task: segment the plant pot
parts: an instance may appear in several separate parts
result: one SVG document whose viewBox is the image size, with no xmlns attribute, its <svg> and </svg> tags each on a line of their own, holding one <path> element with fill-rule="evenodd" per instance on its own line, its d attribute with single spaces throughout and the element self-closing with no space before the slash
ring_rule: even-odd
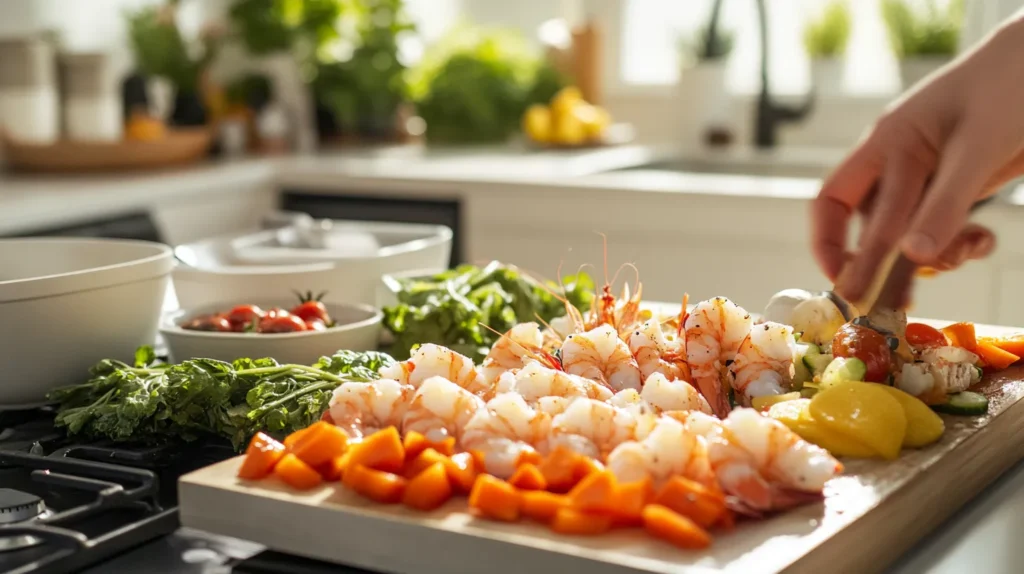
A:
<svg viewBox="0 0 1024 574">
<path fill-rule="evenodd" d="M 680 86 L 685 104 L 684 131 L 687 144 L 704 145 L 710 132 L 733 132 L 733 122 L 731 116 L 731 98 L 726 87 L 726 66 L 724 61 L 704 61 L 682 71 Z"/>
<path fill-rule="evenodd" d="M 293 119 L 293 147 L 300 152 L 309 152 L 315 149 L 317 140 L 316 123 L 316 110 L 310 87 L 301 74 L 298 63 L 292 55 L 287 53 L 280 53 L 264 57 L 260 62 L 262 70 L 269 79 L 272 89 L 272 100 L 286 108 L 289 116 Z"/>
<path fill-rule="evenodd" d="M 905 91 L 909 89 L 934 72 L 949 62 L 952 58 L 944 56 L 930 56 L 926 57 L 915 57 L 902 60 L 899 63 L 899 68 L 902 86 Z"/>
<path fill-rule="evenodd" d="M 844 83 L 844 60 L 840 58 L 814 58 L 811 62 L 811 75 L 812 85 L 815 92 L 819 97 L 834 97 L 842 95 Z"/>
<path fill-rule="evenodd" d="M 169 124 L 184 127 L 194 127 L 205 126 L 207 122 L 207 117 L 206 108 L 201 96 L 197 91 L 180 91 L 175 92 L 173 107 L 171 112 Z"/>
</svg>

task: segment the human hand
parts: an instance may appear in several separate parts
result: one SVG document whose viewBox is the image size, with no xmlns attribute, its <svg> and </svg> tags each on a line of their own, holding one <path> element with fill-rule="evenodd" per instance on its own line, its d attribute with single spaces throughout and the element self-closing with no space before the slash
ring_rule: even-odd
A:
<svg viewBox="0 0 1024 574">
<path fill-rule="evenodd" d="M 867 290 L 877 266 L 896 247 L 915 263 L 940 270 L 954 269 L 967 260 L 986 257 L 995 247 L 995 237 L 989 230 L 966 221 L 974 203 L 995 193 L 1003 184 L 1024 172 L 1024 66 L 1024 17 L 1007 23 L 978 46 L 895 102 L 844 162 L 830 175 L 812 206 L 813 253 L 824 272 L 834 282 L 846 263 L 853 267 L 843 274 L 842 295 L 855 301 Z M 855 254 L 847 253 L 846 242 L 849 221 L 855 212 L 862 214 L 862 227 Z"/>
</svg>

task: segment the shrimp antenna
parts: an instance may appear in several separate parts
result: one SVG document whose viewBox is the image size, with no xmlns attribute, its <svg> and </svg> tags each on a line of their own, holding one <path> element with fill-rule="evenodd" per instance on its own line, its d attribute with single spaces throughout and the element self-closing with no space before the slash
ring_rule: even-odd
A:
<svg viewBox="0 0 1024 574">
<path fill-rule="evenodd" d="M 499 339 L 506 339 L 512 344 L 523 350 L 525 356 L 537 361 L 543 363 L 549 360 L 548 358 L 533 351 L 521 343 L 513 339 L 506 333 L 500 333 L 495 329 L 481 322 L 479 325 L 499 336 Z"/>
<path fill-rule="evenodd" d="M 609 278 L 608 263 L 607 237 L 606 234 L 601 232 L 596 233 L 602 237 L 603 245 L 603 257 L 604 273 L 605 283 L 609 285 L 608 276 Z"/>
<path fill-rule="evenodd" d="M 689 314 L 687 309 L 689 297 L 688 293 L 684 293 L 682 299 L 682 305 L 679 318 L 679 322 L 677 336 L 682 337 L 684 329 L 684 325 L 687 318 Z"/>
<path fill-rule="evenodd" d="M 619 274 L 625 268 L 629 268 L 633 270 L 635 274 L 636 280 L 636 284 L 639 285 L 639 271 L 637 267 L 634 263 L 628 262 L 622 264 L 612 279 L 612 284 L 617 281 Z"/>
</svg>

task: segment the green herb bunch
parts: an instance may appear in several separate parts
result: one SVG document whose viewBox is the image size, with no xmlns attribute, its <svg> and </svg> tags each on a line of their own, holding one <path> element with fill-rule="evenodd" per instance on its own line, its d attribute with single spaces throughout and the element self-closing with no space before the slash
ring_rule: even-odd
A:
<svg viewBox="0 0 1024 574">
<path fill-rule="evenodd" d="M 170 0 L 163 5 L 146 7 L 134 12 L 126 13 L 127 31 L 130 46 L 138 69 L 148 75 L 167 79 L 180 90 L 191 93 L 197 90 L 201 74 L 218 55 L 222 39 L 217 27 L 206 27 L 197 42 L 189 42 L 182 35 L 176 21 L 177 0 Z"/>
<path fill-rule="evenodd" d="M 841 57 L 846 51 L 852 27 L 850 10 L 845 0 L 832 0 L 825 8 L 820 17 L 812 21 L 808 22 L 804 30 L 804 44 L 809 55 L 813 58 L 834 58 Z"/>
<path fill-rule="evenodd" d="M 918 56 L 953 56 L 958 48 L 963 18 L 963 0 L 949 0 L 948 6 L 940 7 L 935 0 L 927 0 L 922 8 L 919 2 L 913 4 L 908 0 L 881 0 L 883 15 L 892 47 L 897 56 L 903 59 Z"/>
</svg>

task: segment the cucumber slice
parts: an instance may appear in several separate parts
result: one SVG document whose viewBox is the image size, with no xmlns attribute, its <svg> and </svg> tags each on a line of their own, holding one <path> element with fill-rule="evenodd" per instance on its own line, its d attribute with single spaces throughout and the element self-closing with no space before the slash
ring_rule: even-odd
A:
<svg viewBox="0 0 1024 574">
<path fill-rule="evenodd" d="M 808 344 L 804 353 L 802 361 L 811 374 L 811 378 L 822 375 L 827 366 L 833 360 L 831 355 L 822 353 L 819 347 L 813 344 Z"/>
<path fill-rule="evenodd" d="M 813 374 L 805 362 L 808 351 L 813 345 L 802 343 L 795 343 L 793 387 L 794 390 L 800 390 L 804 383 L 811 381 L 813 378 Z M 814 350 L 817 351 L 816 345 Z"/>
<path fill-rule="evenodd" d="M 843 381 L 863 381 L 866 374 L 866 364 L 861 360 L 857 358 L 843 358 L 839 357 L 832 360 L 828 365 L 821 377 L 821 387 L 826 388 Z"/>
<path fill-rule="evenodd" d="M 805 386 L 800 392 L 801 398 L 805 398 L 809 399 L 814 397 L 818 392 L 818 387 Z"/>
<path fill-rule="evenodd" d="M 933 409 L 939 412 L 955 415 L 970 416 L 985 415 L 988 410 L 988 400 L 984 395 L 977 393 L 968 391 L 965 391 L 949 395 L 947 402 L 943 404 L 933 405 Z"/>
</svg>

